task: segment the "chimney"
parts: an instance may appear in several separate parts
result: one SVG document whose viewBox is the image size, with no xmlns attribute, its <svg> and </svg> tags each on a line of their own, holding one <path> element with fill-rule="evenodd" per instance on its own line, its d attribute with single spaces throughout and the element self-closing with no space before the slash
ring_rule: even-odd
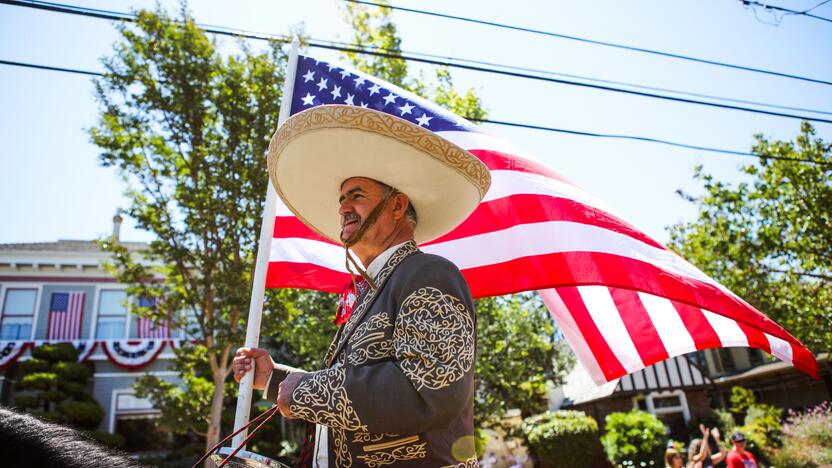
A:
<svg viewBox="0 0 832 468">
<path fill-rule="evenodd" d="M 119 241 L 120 235 L 120 230 L 123 219 L 120 215 L 120 212 L 117 212 L 113 219 L 113 226 L 112 237 L 115 241 Z"/>
</svg>

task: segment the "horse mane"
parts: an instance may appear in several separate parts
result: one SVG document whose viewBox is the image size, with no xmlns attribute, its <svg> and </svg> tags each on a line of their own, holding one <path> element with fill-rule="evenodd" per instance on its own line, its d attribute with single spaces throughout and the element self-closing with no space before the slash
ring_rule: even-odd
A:
<svg viewBox="0 0 832 468">
<path fill-rule="evenodd" d="M 71 468 L 120 467 L 138 468 L 143 466 L 123 453 L 100 445 L 79 431 L 53 423 L 46 422 L 28 414 L 16 412 L 4 407 L 0 407 L 0 465 L 22 467 L 48 467 L 52 468 L 65 467 Z"/>
</svg>

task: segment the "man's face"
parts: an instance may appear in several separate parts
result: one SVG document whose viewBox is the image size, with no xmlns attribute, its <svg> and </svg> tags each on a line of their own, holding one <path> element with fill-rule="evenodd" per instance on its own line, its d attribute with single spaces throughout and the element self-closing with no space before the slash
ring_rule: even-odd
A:
<svg viewBox="0 0 832 468">
<path fill-rule="evenodd" d="M 362 177 L 354 177 L 344 181 L 341 187 L 339 201 L 340 205 L 339 212 L 341 220 L 341 240 L 346 241 L 354 232 L 358 230 L 376 206 L 384 198 L 384 189 L 378 182 Z M 376 229 L 383 221 L 383 214 L 378 219 L 375 226 L 371 227 L 370 231 Z M 370 232 L 366 232 L 364 237 L 370 237 Z"/>
</svg>

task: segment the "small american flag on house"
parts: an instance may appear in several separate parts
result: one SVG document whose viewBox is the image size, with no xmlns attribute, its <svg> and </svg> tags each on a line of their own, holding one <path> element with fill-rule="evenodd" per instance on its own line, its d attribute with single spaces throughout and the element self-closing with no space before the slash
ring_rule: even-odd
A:
<svg viewBox="0 0 832 468">
<path fill-rule="evenodd" d="M 142 339 L 159 338 L 170 338 L 170 330 L 169 321 L 165 320 L 155 324 L 152 319 L 145 317 L 138 317 L 138 338 Z M 139 298 L 139 306 L 154 309 L 156 305 L 154 300 L 146 298 Z"/>
<path fill-rule="evenodd" d="M 52 294 L 50 306 L 48 327 L 47 332 L 47 340 L 75 340 L 81 338 L 81 331 L 83 320 L 83 313 L 85 302 L 85 292 L 57 292 Z"/>
</svg>

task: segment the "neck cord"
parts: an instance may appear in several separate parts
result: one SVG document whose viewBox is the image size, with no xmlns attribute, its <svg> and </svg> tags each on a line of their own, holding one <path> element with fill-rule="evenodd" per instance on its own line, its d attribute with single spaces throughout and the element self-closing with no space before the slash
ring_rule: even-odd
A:
<svg viewBox="0 0 832 468">
<path fill-rule="evenodd" d="M 387 193 L 375 208 L 371 212 L 359 228 L 344 241 L 345 255 L 345 265 L 347 270 L 350 274 L 354 290 L 357 290 L 355 278 L 355 272 L 351 269 L 350 263 L 355 268 L 357 272 L 370 286 L 374 290 L 378 288 L 373 280 L 349 253 L 349 248 L 356 244 L 362 238 L 365 233 L 377 220 L 381 213 L 393 197 L 400 192 L 394 189 Z"/>
</svg>

